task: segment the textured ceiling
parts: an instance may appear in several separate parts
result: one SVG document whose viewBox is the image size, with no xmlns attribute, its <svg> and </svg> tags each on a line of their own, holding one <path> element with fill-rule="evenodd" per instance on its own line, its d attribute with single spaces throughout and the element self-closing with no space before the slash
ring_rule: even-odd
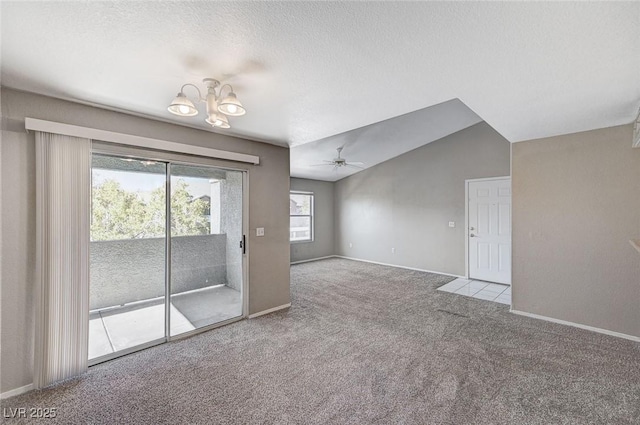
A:
<svg viewBox="0 0 640 425">
<path fill-rule="evenodd" d="M 319 165 L 325 160 L 331 160 L 337 156 L 337 147 L 343 147 L 342 157 L 353 162 L 364 162 L 363 168 L 368 168 L 478 123 L 483 120 L 458 100 L 454 99 L 450 101 L 397 117 L 306 144 L 296 146 L 291 149 L 291 176 L 296 177 L 330 181 L 335 181 L 360 171 L 356 168 L 342 167 L 336 169 L 331 165 Z"/>
<path fill-rule="evenodd" d="M 523 3 L 473 3 L 252 2 L 2 2 L 2 85 L 97 104 L 209 129 L 202 117 L 178 118 L 169 114 L 165 108 L 183 83 L 213 77 L 233 83 L 248 112 L 244 117 L 230 119 L 234 128 L 226 133 L 291 146 L 312 142 L 457 98 L 512 142 L 632 122 L 640 102 L 640 3 Z"/>
</svg>

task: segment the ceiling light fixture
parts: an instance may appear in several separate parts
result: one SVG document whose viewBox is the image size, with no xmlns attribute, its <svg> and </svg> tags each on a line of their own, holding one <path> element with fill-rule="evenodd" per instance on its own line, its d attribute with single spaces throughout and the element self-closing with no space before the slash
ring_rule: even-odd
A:
<svg viewBox="0 0 640 425">
<path fill-rule="evenodd" d="M 224 114 L 217 113 L 213 113 L 209 115 L 209 116 L 205 121 L 209 124 L 215 127 L 219 127 L 225 129 L 231 128 L 227 118 Z"/>
<path fill-rule="evenodd" d="M 208 124 L 218 128 L 227 129 L 231 127 L 226 115 L 231 116 L 240 116 L 245 114 L 246 110 L 236 96 L 231 85 L 225 84 L 221 86 L 219 81 L 211 78 L 205 78 L 203 81 L 207 88 L 207 93 L 204 98 L 199 88 L 193 84 L 188 83 L 183 85 L 180 91 L 168 107 L 168 111 L 176 115 L 184 117 L 194 116 L 199 113 L 193 102 L 185 95 L 184 91 L 185 87 L 190 86 L 196 89 L 198 96 L 196 101 L 205 103 L 207 116 L 205 120 Z M 229 90 L 226 97 L 222 98 L 222 91 L 227 86 Z"/>
<path fill-rule="evenodd" d="M 241 103 L 237 99 L 235 94 L 232 90 L 222 101 L 218 107 L 218 110 L 223 113 L 230 116 L 243 116 L 246 112 Z"/>
</svg>

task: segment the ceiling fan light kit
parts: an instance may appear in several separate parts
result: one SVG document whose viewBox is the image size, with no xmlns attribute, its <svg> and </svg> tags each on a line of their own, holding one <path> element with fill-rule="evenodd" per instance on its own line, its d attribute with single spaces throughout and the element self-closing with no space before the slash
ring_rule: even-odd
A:
<svg viewBox="0 0 640 425">
<path fill-rule="evenodd" d="M 237 98 L 232 86 L 228 84 L 221 85 L 218 80 L 211 78 L 204 78 L 203 82 L 207 88 L 206 96 L 203 97 L 199 88 L 193 84 L 189 83 L 183 85 L 180 91 L 168 107 L 168 111 L 178 116 L 187 117 L 198 115 L 198 110 L 190 99 L 184 94 L 184 89 L 189 86 L 196 89 L 198 96 L 195 101 L 205 103 L 207 117 L 204 121 L 216 128 L 227 129 L 231 127 L 227 116 L 240 116 L 245 115 L 246 111 L 242 104 Z M 229 91 L 225 97 L 222 97 L 222 93 L 226 86 Z"/>
<path fill-rule="evenodd" d="M 348 167 L 360 169 L 364 169 L 362 166 L 365 164 L 361 162 L 356 162 L 348 161 L 344 158 L 341 157 L 341 153 L 344 147 L 339 147 L 336 149 L 338 154 L 337 157 L 332 160 L 324 160 L 324 163 L 320 164 L 314 164 L 311 166 L 333 166 L 335 171 L 342 167 Z"/>
</svg>

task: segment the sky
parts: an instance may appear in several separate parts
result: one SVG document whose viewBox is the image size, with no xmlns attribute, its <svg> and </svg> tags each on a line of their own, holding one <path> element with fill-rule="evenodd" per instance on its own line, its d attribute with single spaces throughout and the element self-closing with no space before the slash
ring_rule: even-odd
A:
<svg viewBox="0 0 640 425">
<path fill-rule="evenodd" d="M 159 187 L 164 187 L 165 179 L 165 174 L 133 172 L 114 170 L 97 169 L 93 168 L 92 172 L 93 186 L 98 185 L 109 179 L 117 181 L 124 190 L 139 193 L 143 197 Z M 186 181 L 188 192 L 195 198 L 205 195 L 210 195 L 210 186 L 209 179 L 205 178 L 179 177 L 172 177 L 172 183 L 181 180 Z"/>
</svg>

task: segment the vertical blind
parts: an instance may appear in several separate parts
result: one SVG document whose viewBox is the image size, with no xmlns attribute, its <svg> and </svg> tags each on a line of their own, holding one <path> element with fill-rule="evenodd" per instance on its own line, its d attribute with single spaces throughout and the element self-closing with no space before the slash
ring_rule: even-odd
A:
<svg viewBox="0 0 640 425">
<path fill-rule="evenodd" d="M 91 187 L 91 141 L 88 139 L 36 131 L 36 231 L 37 245 L 36 268 L 36 306 L 34 386 L 40 388 L 87 371 L 88 352 L 90 203 Z"/>
</svg>

